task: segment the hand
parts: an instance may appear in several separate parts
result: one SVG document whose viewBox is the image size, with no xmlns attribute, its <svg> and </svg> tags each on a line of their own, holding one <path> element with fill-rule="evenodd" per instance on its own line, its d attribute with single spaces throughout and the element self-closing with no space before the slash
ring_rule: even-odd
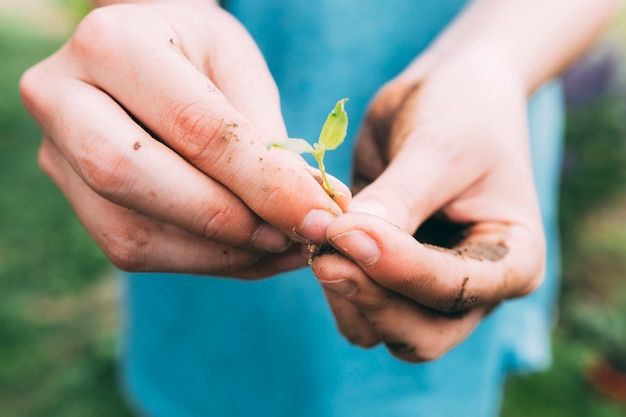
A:
<svg viewBox="0 0 626 417">
<path fill-rule="evenodd" d="M 278 149 L 268 150 L 264 143 L 287 137 L 280 111 L 278 93 L 262 57 L 249 35 L 232 17 L 214 5 L 138 4 L 109 6 L 96 9 L 83 20 L 70 40 L 57 53 L 28 71 L 20 82 L 24 104 L 44 130 L 39 157 L 41 166 L 66 195 L 84 226 L 115 265 L 129 271 L 162 271 L 213 274 L 251 278 L 266 276 L 306 264 L 296 246 L 288 250 L 292 239 L 303 241 L 324 241 L 326 225 L 342 210 L 321 188 L 314 172 L 299 158 Z M 336 185 L 348 196 L 346 186 Z"/>
<path fill-rule="evenodd" d="M 356 345 L 369 346 L 384 342 L 394 356 L 412 362 L 434 360 L 467 337 L 483 317 L 502 300 L 528 294 L 542 281 L 545 253 L 542 225 L 535 192 L 528 147 L 525 90 L 513 74 L 495 63 L 471 56 L 460 57 L 428 72 L 418 62 L 382 89 L 373 102 L 356 148 L 355 189 L 360 190 L 351 203 L 348 212 L 330 225 L 327 231 L 328 240 L 340 253 L 315 257 L 312 267 L 317 277 L 323 285 L 341 332 Z"/>
</svg>

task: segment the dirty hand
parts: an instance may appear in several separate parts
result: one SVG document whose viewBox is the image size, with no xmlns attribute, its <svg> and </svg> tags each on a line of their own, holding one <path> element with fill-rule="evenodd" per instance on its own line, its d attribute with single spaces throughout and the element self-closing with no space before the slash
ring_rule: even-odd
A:
<svg viewBox="0 0 626 417">
<path fill-rule="evenodd" d="M 326 227 L 342 209 L 322 190 L 307 164 L 283 150 L 267 150 L 265 143 L 287 137 L 280 110 L 277 89 L 253 40 L 235 20 L 216 5 L 199 3 L 183 5 L 173 3 L 113 5 L 96 9 L 83 20 L 69 41 L 55 54 L 27 71 L 20 84 L 24 103 L 44 131 L 39 156 L 40 165 L 66 195 L 84 226 L 114 264 L 125 270 L 182 272 L 255 278 L 305 265 L 297 245 L 289 248 L 292 239 L 323 241 Z M 347 195 L 345 185 L 336 184 Z"/>
<path fill-rule="evenodd" d="M 416 362 L 436 359 L 468 336 L 483 317 L 502 300 L 529 294 L 542 280 L 545 257 L 543 231 L 534 186 L 528 147 L 525 91 L 520 82 L 505 69 L 483 59 L 461 57 L 425 74 L 419 64 L 410 68 L 382 89 L 373 102 L 356 147 L 354 185 L 357 192 L 346 214 L 334 221 L 327 230 L 328 240 L 340 253 L 317 256 L 312 264 L 315 275 L 323 285 L 341 331 L 351 342 L 365 347 L 384 342 L 392 354 L 404 360 Z"/>
</svg>

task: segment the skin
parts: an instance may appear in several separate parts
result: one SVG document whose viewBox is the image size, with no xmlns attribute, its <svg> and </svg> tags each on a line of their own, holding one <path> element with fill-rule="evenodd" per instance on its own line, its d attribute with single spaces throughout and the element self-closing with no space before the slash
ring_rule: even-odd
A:
<svg viewBox="0 0 626 417">
<path fill-rule="evenodd" d="M 267 142 L 286 138 L 277 89 L 257 48 L 243 27 L 215 4 L 204 2 L 150 4 L 145 2 L 97 8 L 82 21 L 71 38 L 57 53 L 24 73 L 20 86 L 24 104 L 43 129 L 43 140 L 39 155 L 40 165 L 67 197 L 88 232 L 116 266 L 129 271 L 165 271 L 253 278 L 264 277 L 306 265 L 297 245 L 290 248 L 292 242 L 325 242 L 325 228 L 346 206 L 350 193 L 346 186 L 335 180 L 335 188 L 345 196 L 333 201 L 318 184 L 319 173 L 287 151 L 266 148 Z"/>
<path fill-rule="evenodd" d="M 355 154 L 354 189 L 359 192 L 352 201 L 348 189 L 335 179 L 335 189 L 348 197 L 333 202 L 318 184 L 319 174 L 288 152 L 265 149 L 265 143 L 286 138 L 276 88 L 256 46 L 242 27 L 213 3 L 192 0 L 172 2 L 139 1 L 97 9 L 83 21 L 65 47 L 27 72 L 20 85 L 25 105 L 42 128 L 44 136 L 39 156 L 41 167 L 56 182 L 95 241 L 119 268 L 135 271 L 166 271 L 257 278 L 302 266 L 306 261 L 293 241 L 331 244 L 338 251 L 313 258 L 312 268 L 325 291 L 341 332 L 352 342 L 363 347 L 385 342 L 394 356 L 414 363 L 437 358 L 466 338 L 485 315 L 503 300 L 528 294 L 541 283 L 545 259 L 545 245 L 529 159 L 526 107 L 528 96 L 589 47 L 618 5 L 616 0 L 476 0 L 428 50 L 374 96 Z M 439 219 L 433 231 L 450 222 L 464 226 L 451 251 L 420 243 L 412 236 L 428 219 Z M 120 2 L 104 1 L 99 6 Z"/>
<path fill-rule="evenodd" d="M 542 282 L 545 260 L 545 243 L 529 158 L 526 106 L 527 99 L 539 86 L 559 72 L 588 47 L 611 17 L 618 2 L 476 0 L 448 30 L 401 74 L 382 88 L 374 99 L 356 146 L 354 188 L 357 192 L 349 207 L 349 212 L 335 220 L 327 230 L 328 240 L 340 253 L 315 257 L 312 268 L 323 286 L 341 332 L 356 345 L 371 346 L 384 342 L 395 357 L 412 362 L 435 360 L 467 337 L 481 320 L 501 301 L 526 295 Z M 454 224 L 457 233 L 449 243 L 454 250 L 446 250 L 417 242 L 412 234 L 430 218 L 430 234 L 446 235 Z"/>
</svg>

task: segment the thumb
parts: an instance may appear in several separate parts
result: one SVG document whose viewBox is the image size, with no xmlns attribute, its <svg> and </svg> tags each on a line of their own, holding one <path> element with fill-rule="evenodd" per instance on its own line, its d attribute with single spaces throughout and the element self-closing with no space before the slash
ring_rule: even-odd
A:
<svg viewBox="0 0 626 417">
<path fill-rule="evenodd" d="M 413 234 L 421 224 L 471 185 L 470 176 L 462 177 L 456 172 L 452 172 L 450 162 L 435 152 L 431 152 L 427 157 L 424 150 L 411 150 L 412 145 L 407 145 L 395 157 L 382 174 L 357 194 L 349 205 L 348 211 L 372 214 L 384 219 L 408 233 Z"/>
</svg>

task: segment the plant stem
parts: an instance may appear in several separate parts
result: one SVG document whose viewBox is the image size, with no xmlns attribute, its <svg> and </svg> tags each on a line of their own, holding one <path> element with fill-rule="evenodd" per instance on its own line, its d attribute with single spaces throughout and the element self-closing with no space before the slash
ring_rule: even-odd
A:
<svg viewBox="0 0 626 417">
<path fill-rule="evenodd" d="M 333 188 L 325 172 L 325 168 L 323 160 L 324 154 L 323 150 L 320 152 L 314 152 L 313 154 L 315 158 L 318 163 L 322 179 L 322 185 L 325 190 L 331 198 L 334 198 L 334 193 Z"/>
</svg>

